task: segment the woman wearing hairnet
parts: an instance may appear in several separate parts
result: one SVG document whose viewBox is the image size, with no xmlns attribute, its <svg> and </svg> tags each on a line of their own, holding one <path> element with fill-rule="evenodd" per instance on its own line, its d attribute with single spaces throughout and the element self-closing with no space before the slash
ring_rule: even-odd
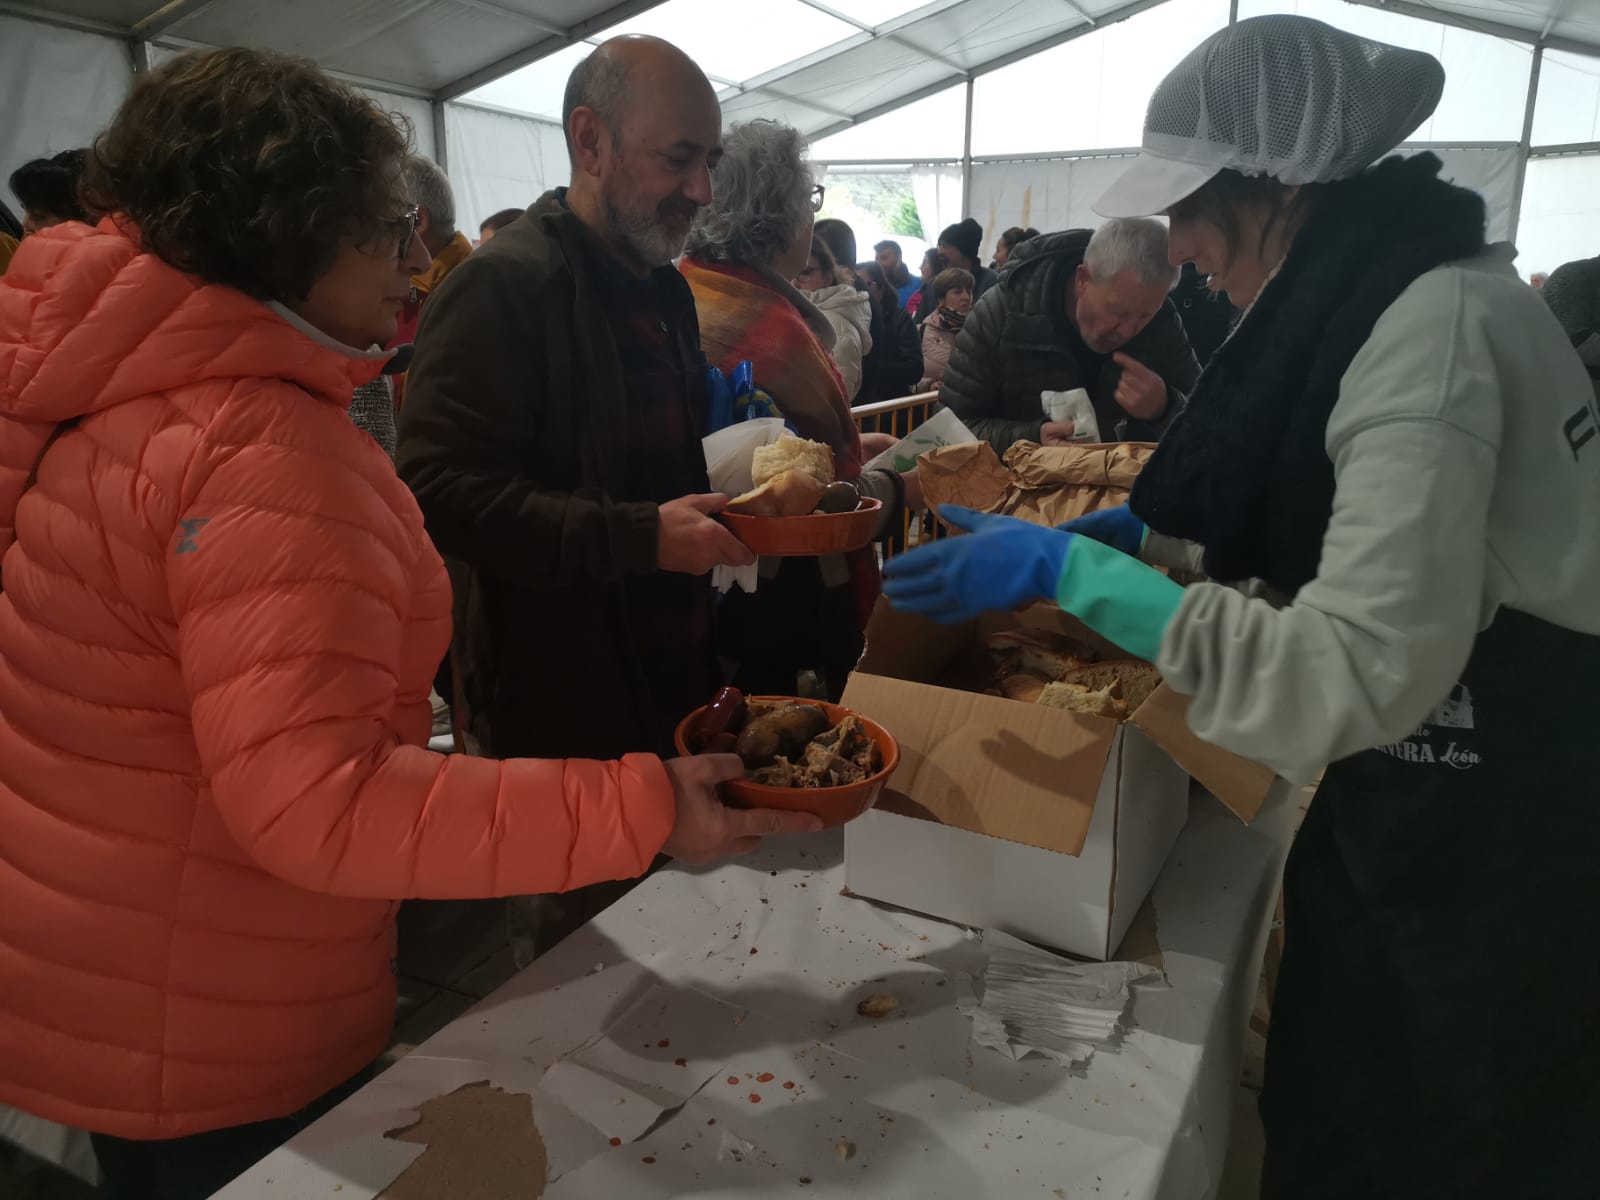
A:
<svg viewBox="0 0 1600 1200">
<path fill-rule="evenodd" d="M 946 622 L 1047 597 L 1129 651 L 1156 661 L 1171 686 L 1193 698 L 1188 717 L 1197 734 L 1306 783 L 1328 766 L 1285 869 L 1286 951 L 1275 999 L 1262 1110 L 1267 1139 L 1265 1196 L 1349 1198 L 1592 1195 L 1600 1116 L 1599 789 L 1592 765 L 1600 668 L 1600 417 L 1583 368 L 1534 291 L 1518 284 L 1507 246 L 1485 246 L 1482 200 L 1440 180 L 1433 155 L 1377 160 L 1429 116 L 1443 91 L 1443 70 L 1430 56 L 1357 38 L 1307 18 L 1268 17 L 1238 23 L 1202 44 L 1160 84 L 1148 109 L 1141 155 L 1096 206 L 1105 216 L 1168 215 L 1173 262 L 1191 262 L 1246 312 L 1139 479 L 1128 505 L 1054 530 L 956 509 L 944 515 L 972 533 L 893 560 L 885 590 L 896 605 Z M 1181 589 L 1148 565 L 1201 565 L 1212 581 Z"/>
</svg>

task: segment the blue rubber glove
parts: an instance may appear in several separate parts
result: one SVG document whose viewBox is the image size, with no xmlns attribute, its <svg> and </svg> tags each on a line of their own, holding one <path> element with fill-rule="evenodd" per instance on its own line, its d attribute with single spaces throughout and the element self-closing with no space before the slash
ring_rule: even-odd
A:
<svg viewBox="0 0 1600 1200">
<path fill-rule="evenodd" d="M 949 625 L 968 621 L 984 611 L 1011 609 L 1032 600 L 1053 598 L 1074 535 L 1012 518 L 984 514 L 960 506 L 944 505 L 938 511 L 947 522 L 976 536 L 945 539 L 888 560 L 885 566 L 884 592 L 894 606 Z"/>
<path fill-rule="evenodd" d="M 1153 661 L 1159 653 L 1162 636 L 1182 599 L 1183 589 L 1157 571 L 1108 546 L 1073 533 L 947 505 L 939 513 L 948 523 L 975 535 L 938 542 L 890 560 L 886 566 L 884 592 L 894 606 L 945 623 L 960 623 L 988 610 L 1014 608 L 1030 600 L 1048 598 L 1102 636 L 1133 655 Z"/>
<path fill-rule="evenodd" d="M 1137 557 L 1142 551 L 1149 528 L 1124 505 L 1119 507 L 1090 513 L 1057 526 L 1061 530 L 1082 535 L 1132 557 Z"/>
</svg>

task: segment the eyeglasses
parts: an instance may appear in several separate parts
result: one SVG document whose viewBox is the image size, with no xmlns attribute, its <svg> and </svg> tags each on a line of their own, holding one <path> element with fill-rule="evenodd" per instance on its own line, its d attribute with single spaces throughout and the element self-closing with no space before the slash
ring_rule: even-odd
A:
<svg viewBox="0 0 1600 1200">
<path fill-rule="evenodd" d="M 405 227 L 399 246 L 397 258 L 403 261 L 408 255 L 418 230 L 420 219 L 420 207 L 414 205 L 405 212 L 399 220 Z"/>
<path fill-rule="evenodd" d="M 824 206 L 825 194 L 825 186 L 818 184 L 813 186 L 811 193 L 811 198 L 812 208 L 814 212 L 820 212 Z"/>
</svg>

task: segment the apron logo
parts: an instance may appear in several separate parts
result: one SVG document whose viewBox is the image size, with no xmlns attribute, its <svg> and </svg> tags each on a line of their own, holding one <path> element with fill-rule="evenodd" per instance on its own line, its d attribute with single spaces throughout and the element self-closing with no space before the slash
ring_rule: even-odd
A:
<svg viewBox="0 0 1600 1200">
<path fill-rule="evenodd" d="M 1466 685 L 1458 683 L 1445 700 L 1441 702 L 1408 739 L 1400 742 L 1376 747 L 1380 752 L 1406 762 L 1427 765 L 1443 764 L 1459 770 L 1468 770 L 1482 762 L 1480 754 L 1452 740 L 1443 751 L 1436 750 L 1431 740 L 1435 729 L 1475 729 L 1475 715 L 1471 694 Z"/>
<path fill-rule="evenodd" d="M 1424 726 L 1430 725 L 1445 728 L 1475 729 L 1473 704 L 1470 692 L 1464 684 L 1458 683 L 1447 698 L 1438 705 L 1424 722 Z"/>
</svg>

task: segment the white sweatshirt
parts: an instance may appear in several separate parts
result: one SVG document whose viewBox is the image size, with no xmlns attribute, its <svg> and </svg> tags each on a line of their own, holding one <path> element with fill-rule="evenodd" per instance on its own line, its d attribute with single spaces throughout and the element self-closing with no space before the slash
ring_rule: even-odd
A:
<svg viewBox="0 0 1600 1200">
<path fill-rule="evenodd" d="M 1286 608 L 1217 582 L 1190 586 L 1164 636 L 1157 662 L 1170 686 L 1193 697 L 1188 719 L 1197 735 L 1274 768 L 1294 782 L 1309 782 L 1327 762 L 1405 737 L 1448 695 L 1466 663 L 1476 637 L 1506 605 L 1572 630 L 1600 635 L 1600 405 L 1575 351 L 1539 296 L 1512 272 L 1509 247 L 1497 246 L 1472 259 L 1442 266 L 1419 277 L 1384 314 L 1346 372 L 1325 436 L 1337 487 L 1318 574 Z M 1152 536 L 1144 557 L 1170 566 L 1183 544 Z"/>
<path fill-rule="evenodd" d="M 836 340 L 829 349 L 843 379 L 847 396 L 852 403 L 857 399 L 862 380 L 862 362 L 873 346 L 870 329 L 872 317 L 870 296 L 847 283 L 824 288 L 812 293 L 808 297 L 826 319 L 834 331 Z"/>
</svg>

